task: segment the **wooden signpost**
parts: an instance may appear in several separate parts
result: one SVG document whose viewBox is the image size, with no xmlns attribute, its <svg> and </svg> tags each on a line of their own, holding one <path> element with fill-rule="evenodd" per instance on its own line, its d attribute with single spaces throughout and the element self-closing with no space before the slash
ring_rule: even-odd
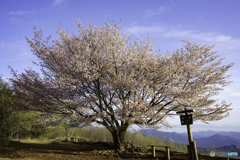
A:
<svg viewBox="0 0 240 160">
<path fill-rule="evenodd" d="M 191 128 L 190 124 L 193 124 L 192 115 L 193 114 L 188 114 L 188 112 L 193 112 L 193 110 L 187 110 L 186 107 L 184 111 L 181 111 L 175 112 L 179 114 L 180 113 L 185 113 L 185 115 L 181 115 L 180 117 L 181 125 L 187 125 L 188 139 L 189 139 L 188 152 L 190 160 L 198 160 L 197 150 L 195 141 L 193 141 L 192 135 Z"/>
</svg>

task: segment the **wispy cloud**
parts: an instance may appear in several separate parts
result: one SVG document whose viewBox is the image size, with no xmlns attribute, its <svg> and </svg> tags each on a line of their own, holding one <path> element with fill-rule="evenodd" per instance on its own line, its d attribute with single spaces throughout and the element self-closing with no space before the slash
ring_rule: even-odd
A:
<svg viewBox="0 0 240 160">
<path fill-rule="evenodd" d="M 166 6 L 162 6 L 159 8 L 154 10 L 150 10 L 146 11 L 143 17 L 144 17 L 144 18 L 153 16 L 164 13 L 169 10 L 170 10 L 170 7 Z"/>
<path fill-rule="evenodd" d="M 33 14 L 37 12 L 35 11 L 16 11 L 14 12 L 13 10 L 12 12 L 8 12 L 9 15 L 20 15 Z"/>
<path fill-rule="evenodd" d="M 152 26 L 148 27 L 142 26 L 135 26 L 128 29 L 128 32 L 129 30 L 131 34 L 135 34 L 137 36 L 142 35 L 148 33 L 150 33 L 150 35 L 156 34 L 160 37 L 167 38 L 171 38 L 188 39 L 205 43 L 205 42 L 209 43 L 225 45 L 226 48 L 227 46 L 227 49 L 232 50 L 240 49 L 239 43 L 240 45 L 240 39 L 234 38 L 234 37 L 218 33 L 208 32 L 201 32 L 193 30 L 186 30 L 182 29 L 179 27 L 170 27 L 164 26 L 158 25 L 160 26 Z"/>
<path fill-rule="evenodd" d="M 131 34 L 144 34 L 151 33 L 149 34 L 153 33 L 151 34 L 156 33 L 161 33 L 165 31 L 166 31 L 167 28 L 161 26 L 153 27 L 146 27 L 140 26 L 136 26 L 129 29 L 129 30 Z"/>
<path fill-rule="evenodd" d="M 191 38 L 198 39 L 206 41 L 217 42 L 227 42 L 233 39 L 231 36 L 221 35 L 223 34 L 211 33 L 205 33 L 196 31 L 188 30 L 181 30 L 175 29 L 171 29 L 166 32 L 162 34 L 164 35 L 162 36 L 167 37 L 177 37 L 181 38 L 184 37 L 184 38 L 186 37 Z"/>
<path fill-rule="evenodd" d="M 102 15 L 102 17 L 110 17 L 112 15 L 110 14 L 106 14 Z"/>
<path fill-rule="evenodd" d="M 53 6 L 55 7 L 63 4 L 67 4 L 67 0 L 53 0 Z"/>
<path fill-rule="evenodd" d="M 8 59 L 10 58 L 5 58 L 5 60 L 10 61 L 19 60 L 19 58 L 21 59 L 25 59 L 33 56 L 32 51 L 31 53 L 30 48 L 28 44 L 29 43 L 19 40 L 18 41 L 10 42 L 4 41 L 0 42 L 0 49 L 4 54 L 4 51 L 8 51 L 10 55 L 11 54 L 12 54 L 14 58 Z M 18 52 L 15 51 L 17 50 Z M 4 60 L 4 57 L 3 58 Z"/>
<path fill-rule="evenodd" d="M 6 44 L 6 42 L 0 42 L 0 48 L 3 48 Z"/>
<path fill-rule="evenodd" d="M 240 93 L 236 92 L 237 93 L 233 93 L 232 96 L 236 96 L 240 97 Z"/>
<path fill-rule="evenodd" d="M 16 24 L 16 25 L 21 27 L 24 28 L 25 24 L 23 19 L 21 18 L 15 17 L 11 17 L 7 19 L 14 24 Z"/>
</svg>

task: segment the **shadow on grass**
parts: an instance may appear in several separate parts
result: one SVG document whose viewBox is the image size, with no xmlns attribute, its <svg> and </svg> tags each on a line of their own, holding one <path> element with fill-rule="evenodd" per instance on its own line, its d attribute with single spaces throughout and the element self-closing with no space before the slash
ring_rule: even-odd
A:
<svg viewBox="0 0 240 160">
<path fill-rule="evenodd" d="M 10 141 L 6 147 L 0 149 L 0 158 L 19 159 L 47 159 L 73 159 L 84 160 L 90 159 L 105 160 L 110 159 L 114 160 L 121 159 L 157 159 L 152 157 L 152 152 L 151 148 L 147 149 L 143 148 L 141 152 L 137 152 L 129 150 L 123 151 L 125 152 L 118 153 L 114 150 L 112 145 L 110 143 L 102 142 L 96 142 L 90 141 L 92 142 L 83 141 L 75 143 L 76 142 L 57 141 L 46 144 L 34 143 L 23 143 L 19 141 Z M 183 152 L 171 151 L 170 149 L 170 154 L 171 160 L 188 160 L 188 154 Z M 165 150 L 156 150 L 156 157 L 162 160 L 167 159 Z M 210 160 L 214 160 L 218 159 L 221 160 L 221 159 L 208 156 L 199 155 L 199 159 Z"/>
</svg>

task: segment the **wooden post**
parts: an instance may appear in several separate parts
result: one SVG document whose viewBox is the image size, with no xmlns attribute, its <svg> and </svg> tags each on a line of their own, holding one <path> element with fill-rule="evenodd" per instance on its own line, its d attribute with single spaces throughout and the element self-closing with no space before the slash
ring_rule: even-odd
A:
<svg viewBox="0 0 240 160">
<path fill-rule="evenodd" d="M 197 152 L 195 143 L 193 141 L 191 128 L 190 124 L 187 124 L 188 137 L 189 141 L 190 148 L 190 152 L 192 156 L 192 159 L 194 160 L 198 160 Z M 186 113 L 185 111 L 185 115 L 188 115 L 187 111 Z M 186 107 L 185 110 L 186 112 Z"/>
<path fill-rule="evenodd" d="M 193 160 L 197 160 L 194 158 L 193 151 L 194 153 L 193 148 L 191 141 L 192 142 L 193 141 L 191 129 L 191 127 L 188 123 L 187 128 L 188 135 L 189 145 L 189 154 L 191 158 L 189 159 Z M 187 116 L 187 113 L 186 114 Z"/>
<path fill-rule="evenodd" d="M 152 146 L 153 156 L 154 158 L 155 156 L 155 146 Z"/>
<path fill-rule="evenodd" d="M 194 159 L 192 157 L 192 153 L 190 145 L 187 145 L 188 153 L 188 159 L 190 160 Z"/>
<path fill-rule="evenodd" d="M 191 126 L 189 125 L 187 125 L 187 130 L 188 134 L 189 144 L 193 141 L 191 129 Z"/>
<path fill-rule="evenodd" d="M 166 149 L 168 160 L 170 160 L 170 156 L 169 147 L 165 147 Z"/>
<path fill-rule="evenodd" d="M 192 151 L 193 157 L 195 157 L 195 160 L 199 160 L 198 159 L 197 149 L 195 141 L 193 141 L 191 142 L 192 146 L 193 150 L 192 149 L 193 153 Z"/>
<path fill-rule="evenodd" d="M 190 124 L 192 124 L 192 121 L 190 121 L 187 119 L 188 120 L 184 119 L 186 120 L 183 124 L 182 121 L 181 121 L 182 125 L 187 125 L 188 138 L 189 142 L 188 149 L 188 153 L 191 160 L 198 160 L 198 158 L 196 146 L 195 142 L 193 142 L 192 133 Z M 193 110 L 187 110 L 186 107 L 184 111 L 179 111 L 176 113 L 185 113 L 185 117 L 187 117 L 188 113 L 189 112 L 193 112 Z M 181 118 L 179 119 L 181 120 Z"/>
</svg>

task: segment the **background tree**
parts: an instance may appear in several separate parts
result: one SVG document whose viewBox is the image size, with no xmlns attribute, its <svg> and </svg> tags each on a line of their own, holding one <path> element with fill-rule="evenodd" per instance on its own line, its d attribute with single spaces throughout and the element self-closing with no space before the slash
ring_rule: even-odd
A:
<svg viewBox="0 0 240 160">
<path fill-rule="evenodd" d="M 46 113 L 45 112 L 41 113 L 39 112 L 38 116 L 37 117 L 36 116 L 37 120 L 33 120 L 32 126 L 31 130 L 34 135 L 34 137 L 39 138 L 39 136 L 49 131 L 50 130 L 51 130 L 58 126 L 64 119 L 65 118 L 60 115 L 58 115 Z"/>
<path fill-rule="evenodd" d="M 16 126 L 16 118 L 13 114 L 14 110 L 13 112 L 12 106 L 14 105 L 14 102 L 15 100 L 11 90 L 9 84 L 3 80 L 1 76 L 0 77 L 0 143 L 1 141 L 0 145 L 4 145 L 9 139 L 13 130 Z"/>
<path fill-rule="evenodd" d="M 217 104 L 212 106 L 217 101 L 209 98 L 218 94 L 223 87 L 229 84 L 226 80 L 225 74 L 233 64 L 220 66 L 221 62 L 224 58 L 214 61 L 220 56 L 215 53 L 209 51 L 214 47 L 185 41 L 184 48 L 175 51 L 171 54 L 167 53 L 163 55 L 159 51 L 153 52 L 154 42 L 150 41 L 150 35 L 145 41 L 136 40 L 132 44 L 128 33 L 124 34 L 120 33 L 122 28 L 121 23 L 111 25 L 107 23 L 103 26 L 92 25 L 88 28 L 84 26 L 78 21 L 76 21 L 79 31 L 79 35 L 74 33 L 70 36 L 68 30 L 65 32 L 60 26 L 58 32 L 61 38 L 49 43 L 51 36 L 45 39 L 43 37 L 41 28 L 38 32 L 34 26 L 34 39 L 30 39 L 26 38 L 32 49 L 33 54 L 37 56 L 41 62 L 35 64 L 42 67 L 42 76 L 30 69 L 23 73 L 18 75 L 10 66 L 13 76 L 10 80 L 14 85 L 19 96 L 19 101 L 28 101 L 28 105 L 20 106 L 25 109 L 32 109 L 52 113 L 62 114 L 66 117 L 73 117 L 78 121 L 93 122 L 105 126 L 111 133 L 113 137 L 115 147 L 119 149 L 123 148 L 125 141 L 125 135 L 129 126 L 135 124 L 141 127 L 147 126 L 153 128 L 159 128 L 159 124 L 168 127 L 173 127 L 167 123 L 166 118 L 174 115 L 170 111 L 179 111 L 185 108 L 194 109 L 193 119 L 204 122 L 218 120 L 228 116 L 228 111 L 232 109 L 223 101 L 221 105 Z"/>
<path fill-rule="evenodd" d="M 73 117 L 70 118 L 65 120 L 64 125 L 64 126 L 66 133 L 66 137 L 72 137 L 74 130 L 74 128 L 80 128 L 88 126 L 91 126 L 91 123 L 83 121 L 81 122 L 77 119 Z M 69 135 L 70 130 L 71 128 L 71 132 Z"/>
<path fill-rule="evenodd" d="M 58 116 L 47 113 L 34 111 L 28 111 L 20 110 L 16 107 L 17 101 L 10 85 L 6 82 L 0 77 L 0 136 L 4 139 L 15 138 L 20 136 L 25 138 L 28 137 L 33 137 L 37 138 L 42 134 L 52 127 L 54 127 L 58 125 L 63 118 L 61 117 L 63 116 Z"/>
<path fill-rule="evenodd" d="M 31 111 L 18 111 L 17 115 L 16 113 L 18 120 L 18 126 L 16 130 L 15 135 L 17 134 L 17 138 L 19 136 L 22 138 L 30 137 L 35 138 L 39 138 L 40 135 L 44 134 L 55 127 L 58 126 L 63 118 L 60 116 L 50 114 L 42 112 L 42 113 L 37 111 L 33 111 L 29 110 Z"/>
</svg>

